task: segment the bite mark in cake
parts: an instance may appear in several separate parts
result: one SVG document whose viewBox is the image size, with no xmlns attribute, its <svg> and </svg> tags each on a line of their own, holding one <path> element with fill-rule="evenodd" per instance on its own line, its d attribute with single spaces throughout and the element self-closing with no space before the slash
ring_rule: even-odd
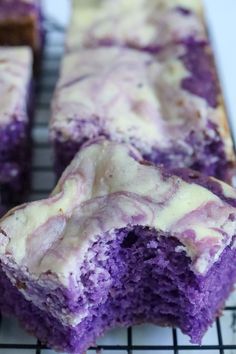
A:
<svg viewBox="0 0 236 354">
<path fill-rule="evenodd" d="M 3 312 L 15 313 L 25 327 L 38 336 L 40 340 L 57 349 L 81 354 L 106 330 L 115 326 L 152 322 L 157 324 L 177 326 L 195 342 L 199 343 L 206 330 L 218 314 L 233 286 L 236 276 L 234 261 L 235 255 L 236 205 L 235 190 L 219 181 L 199 176 L 194 172 L 182 169 L 173 173 L 160 167 L 143 162 L 141 155 L 133 147 L 104 140 L 85 145 L 66 169 L 50 197 L 44 200 L 25 204 L 10 211 L 0 222 L 0 257 L 2 269 L 1 284 L 4 290 L 0 303 Z"/>
</svg>

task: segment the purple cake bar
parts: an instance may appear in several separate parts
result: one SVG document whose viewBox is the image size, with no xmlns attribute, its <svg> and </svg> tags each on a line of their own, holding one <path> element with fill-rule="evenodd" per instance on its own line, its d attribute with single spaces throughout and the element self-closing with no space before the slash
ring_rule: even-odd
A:
<svg viewBox="0 0 236 354">
<path fill-rule="evenodd" d="M 30 46 L 35 54 L 36 62 L 36 69 L 38 69 L 37 65 L 39 62 L 42 50 L 44 39 L 44 32 L 42 24 L 42 15 L 41 0 L 0 0 L 0 45 L 15 46 Z"/>
<path fill-rule="evenodd" d="M 9 204 L 16 203 L 23 200 L 24 193 L 28 187 L 29 179 L 28 180 L 29 173 L 30 155 L 29 136 L 30 120 L 29 115 L 32 102 L 31 82 L 32 70 L 32 55 L 31 50 L 27 47 L 2 47 L 0 50 L 0 115 L 0 182 L 1 204 Z"/>
<path fill-rule="evenodd" d="M 40 52 L 42 45 L 43 36 L 42 21 L 41 4 L 40 0 L 0 0 L 0 45 L 12 45 L 17 46 L 21 45 L 30 46 L 34 52 Z"/>
<path fill-rule="evenodd" d="M 90 139 L 102 136 L 114 141 L 130 143 L 138 148 L 144 158 L 155 163 L 161 163 L 169 168 L 182 167 L 187 167 L 195 169 L 201 172 L 227 181 L 231 180 L 232 170 L 235 160 L 232 144 L 232 140 L 228 129 L 227 120 L 218 85 L 215 69 L 210 50 L 208 44 L 191 41 L 183 45 L 171 46 L 155 55 L 126 48 L 112 47 L 104 47 L 93 49 L 83 49 L 66 55 L 63 60 L 60 77 L 57 86 L 52 104 L 52 117 L 50 125 L 51 137 L 55 147 L 56 167 L 58 176 L 70 162 L 83 143 Z"/>
<path fill-rule="evenodd" d="M 164 326 L 176 326 L 189 335 L 193 343 L 200 343 L 204 333 L 220 313 L 236 279 L 235 257 L 236 209 L 236 191 L 225 183 L 199 175 L 191 170 L 181 169 L 172 172 L 143 161 L 141 155 L 133 147 L 104 140 L 99 140 L 83 147 L 65 171 L 51 195 L 48 199 L 25 204 L 10 211 L 0 222 L 0 253 L 1 269 L 0 284 L 2 288 L 0 306 L 3 313 L 14 314 L 28 331 L 34 334 L 44 343 L 58 350 L 81 354 L 105 331 L 116 326 L 126 326 L 148 322 Z"/>
<path fill-rule="evenodd" d="M 122 46 L 155 52 L 167 44 L 182 42 L 193 38 L 197 41 L 205 41 L 207 37 L 204 22 L 202 2 L 199 0 L 120 0 L 113 1 L 109 0 L 74 0 L 71 21 L 67 36 L 66 45 L 67 51 L 72 51 L 82 47 L 114 46 Z"/>
</svg>

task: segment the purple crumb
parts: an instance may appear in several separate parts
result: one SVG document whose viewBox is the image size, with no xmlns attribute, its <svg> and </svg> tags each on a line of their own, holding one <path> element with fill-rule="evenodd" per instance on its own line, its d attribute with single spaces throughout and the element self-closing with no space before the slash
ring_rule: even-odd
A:
<svg viewBox="0 0 236 354">
<path fill-rule="evenodd" d="M 52 300 L 60 305 L 60 300 L 66 301 L 67 305 L 75 313 L 83 313 L 89 303 L 89 313 L 76 327 L 66 326 L 50 314 L 50 305 L 47 312 L 41 310 L 25 299 L 18 289 L 25 286 L 23 281 L 19 281 L 14 287 L 6 277 L 5 273 L 1 271 L 0 284 L 2 291 L 0 301 L 0 306 L 3 313 L 16 315 L 20 321 L 29 332 L 35 334 L 42 342 L 59 350 L 81 354 L 85 352 L 88 346 L 95 344 L 97 337 L 102 335 L 106 331 L 117 326 L 128 326 L 145 322 L 161 325 L 177 326 L 186 334 L 190 336 L 193 343 L 200 343 L 202 336 L 222 309 L 226 298 L 232 289 L 236 276 L 235 262 L 236 250 L 227 245 L 219 259 L 204 276 L 195 274 L 191 269 L 191 261 L 182 248 L 182 244 L 170 235 L 138 226 L 113 231 L 101 235 L 91 247 L 81 269 L 81 276 L 82 288 L 74 285 L 63 294 L 63 289 L 56 289 L 53 294 L 42 293 L 48 301 Z M 33 283 L 31 292 L 38 291 Z"/>
</svg>

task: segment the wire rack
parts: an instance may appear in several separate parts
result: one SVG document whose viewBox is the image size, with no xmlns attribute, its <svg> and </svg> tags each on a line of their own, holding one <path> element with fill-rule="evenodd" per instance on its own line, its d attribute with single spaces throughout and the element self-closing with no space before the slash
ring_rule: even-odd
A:
<svg viewBox="0 0 236 354">
<path fill-rule="evenodd" d="M 131 354 L 146 353 L 152 354 L 156 353 L 167 354 L 207 353 L 216 354 L 236 354 L 236 294 L 234 293 L 229 300 L 224 310 L 221 319 L 217 319 L 215 323 L 205 336 L 201 347 L 189 343 L 188 338 L 176 329 L 162 328 L 152 325 L 135 326 L 127 329 L 119 329 L 111 331 L 104 337 L 98 340 L 97 347 L 90 348 L 87 353 L 89 354 L 102 353 Z M 45 51 L 43 61 L 42 74 L 37 84 L 36 109 L 35 120 L 33 130 L 33 155 L 31 200 L 41 199 L 48 195 L 54 185 L 55 179 L 52 168 L 52 151 L 48 139 L 48 121 L 50 113 L 50 102 L 52 94 L 58 75 L 60 60 L 63 53 L 64 32 L 62 28 L 51 21 L 47 21 L 46 26 L 48 32 Z M 43 345 L 35 338 L 27 334 L 19 325 L 16 320 L 7 318 L 2 318 L 0 329 L 0 354 L 53 354 L 54 352 Z"/>
</svg>

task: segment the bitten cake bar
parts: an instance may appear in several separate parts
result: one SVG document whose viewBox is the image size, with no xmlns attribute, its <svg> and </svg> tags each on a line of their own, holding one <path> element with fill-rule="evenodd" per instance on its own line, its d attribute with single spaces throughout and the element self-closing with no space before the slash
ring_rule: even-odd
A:
<svg viewBox="0 0 236 354">
<path fill-rule="evenodd" d="M 116 326 L 128 326 L 145 322 L 178 327 L 191 337 L 192 342 L 199 343 L 204 333 L 220 312 L 236 278 L 235 256 L 236 206 L 236 191 L 222 182 L 199 175 L 191 170 L 179 169 L 171 173 L 163 168 L 152 165 L 144 161 L 138 151 L 128 145 L 100 140 L 83 148 L 64 172 L 56 187 L 49 198 L 20 206 L 10 211 L 0 222 L 0 253 L 1 269 L 0 284 L 2 288 L 0 306 L 3 313 L 15 314 L 24 326 L 44 343 L 58 350 L 81 354 L 105 331 Z"/>
<path fill-rule="evenodd" d="M 164 45 L 193 40 L 202 41 L 206 40 L 206 32 L 203 19 L 203 10 L 201 0 L 118 0 L 114 1 L 108 0 L 74 0 L 71 22 L 68 32 L 66 43 L 66 47 L 68 51 L 72 51 L 78 48 L 85 47 L 112 46 L 124 46 L 142 50 L 147 50 L 153 52 L 160 50 Z"/>
<path fill-rule="evenodd" d="M 40 53 L 42 48 L 43 36 L 42 19 L 41 4 L 40 0 L 0 0 L 0 45 L 14 46 L 25 45 L 30 46 L 33 50 L 37 57 Z"/>
<path fill-rule="evenodd" d="M 23 200 L 24 192 L 27 188 L 29 171 L 30 157 L 29 135 L 30 121 L 30 109 L 32 105 L 31 79 L 32 71 L 32 57 L 31 50 L 26 47 L 2 47 L 0 50 L 0 189 L 1 199 L 0 204 L 9 204 Z"/>
<path fill-rule="evenodd" d="M 90 139 L 102 136 L 114 141 L 130 143 L 138 149 L 144 158 L 155 163 L 160 163 L 171 169 L 177 167 L 191 167 L 207 175 L 211 175 L 230 182 L 234 156 L 231 138 L 219 88 L 214 65 L 209 46 L 205 43 L 190 42 L 183 45 L 178 45 L 169 47 L 154 56 L 148 53 L 120 47 L 102 47 L 94 49 L 82 49 L 66 55 L 63 60 L 59 79 L 52 104 L 52 117 L 50 125 L 51 137 L 55 147 L 56 168 L 59 175 L 66 167 L 83 143 Z"/>
</svg>

